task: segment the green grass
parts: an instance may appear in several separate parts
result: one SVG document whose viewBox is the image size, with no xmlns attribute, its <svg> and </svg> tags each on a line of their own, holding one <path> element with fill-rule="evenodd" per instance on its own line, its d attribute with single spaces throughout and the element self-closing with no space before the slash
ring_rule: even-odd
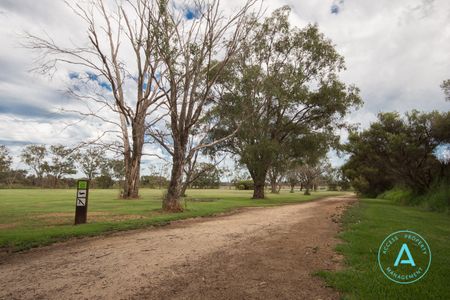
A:
<svg viewBox="0 0 450 300">
<path fill-rule="evenodd" d="M 344 293 L 344 299 L 450 299 L 450 218 L 448 214 L 423 211 L 419 208 L 401 206 L 391 201 L 378 199 L 362 199 L 360 203 L 348 210 L 344 216 L 344 231 L 340 235 L 344 242 L 336 249 L 344 255 L 347 267 L 343 271 L 335 272 L 318 272 L 331 285 Z M 431 249 L 432 257 L 431 267 L 426 275 L 421 279 L 413 284 L 403 285 L 392 282 L 383 275 L 378 266 L 377 257 L 378 249 L 383 240 L 391 233 L 405 229 L 414 231 L 426 239 Z"/>
<path fill-rule="evenodd" d="M 416 195 L 411 189 L 404 187 L 396 187 L 381 194 L 376 198 L 381 199 L 391 200 L 399 204 L 415 206 L 419 206 L 425 209 L 434 211 L 443 212 L 450 212 L 450 184 L 443 180 L 443 181 L 434 183 L 427 193 L 420 195 Z"/>
<path fill-rule="evenodd" d="M 293 194 L 285 191 L 277 195 L 268 194 L 268 198 L 263 200 L 250 200 L 252 191 L 222 190 L 188 190 L 187 209 L 181 213 L 169 214 L 161 211 L 161 204 L 162 190 L 140 189 L 141 199 L 137 200 L 118 200 L 119 190 L 91 190 L 89 200 L 88 224 L 74 226 L 75 190 L 13 189 L 11 190 L 0 190 L 0 247 L 12 251 L 16 251 L 44 245 L 74 237 L 91 236 L 114 231 L 134 229 L 154 225 L 163 225 L 174 220 L 202 216 L 209 216 L 241 207 L 256 206 L 266 206 L 307 201 L 330 195 L 340 194 L 336 192 L 317 192 L 310 196 L 305 196 L 299 192 Z"/>
</svg>

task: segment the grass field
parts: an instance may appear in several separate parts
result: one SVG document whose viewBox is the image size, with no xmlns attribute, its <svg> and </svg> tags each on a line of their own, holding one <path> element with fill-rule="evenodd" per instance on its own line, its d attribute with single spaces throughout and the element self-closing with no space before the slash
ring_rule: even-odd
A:
<svg viewBox="0 0 450 300">
<path fill-rule="evenodd" d="M 429 212 L 416 208 L 401 206 L 387 200 L 373 199 L 362 199 L 359 204 L 348 210 L 344 217 L 345 231 L 340 235 L 345 242 L 338 247 L 338 251 L 344 254 L 347 266 L 345 270 L 336 273 L 324 272 L 319 273 L 333 286 L 344 293 L 344 299 L 450 299 L 450 216 L 446 214 Z M 413 284 L 403 285 L 392 282 L 383 275 L 378 266 L 377 259 L 378 248 L 384 239 L 391 233 L 406 229 L 416 232 L 426 239 L 431 249 L 432 257 L 431 267 L 426 275 L 421 279 Z"/>
<path fill-rule="evenodd" d="M 163 213 L 160 209 L 163 190 L 141 189 L 141 200 L 118 200 L 119 190 L 90 190 L 88 224 L 73 226 L 75 203 L 75 190 L 63 190 L 25 189 L 21 190 L 0 190 L 0 248 L 9 251 L 17 251 L 48 244 L 74 237 L 98 235 L 107 232 L 132 229 L 153 225 L 161 225 L 174 220 L 200 216 L 206 216 L 228 211 L 238 207 L 255 206 L 267 206 L 306 201 L 326 196 L 340 194 L 336 192 L 318 192 L 306 197 L 301 192 L 291 193 L 284 191 L 277 195 L 268 194 L 268 198 L 263 200 L 251 200 L 252 191 L 225 190 L 189 190 L 187 199 L 185 212 L 173 214 Z"/>
</svg>

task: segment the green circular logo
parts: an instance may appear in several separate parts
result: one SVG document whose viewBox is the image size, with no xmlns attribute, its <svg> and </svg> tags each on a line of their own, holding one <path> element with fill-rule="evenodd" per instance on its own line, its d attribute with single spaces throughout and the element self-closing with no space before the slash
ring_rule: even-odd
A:
<svg viewBox="0 0 450 300">
<path fill-rule="evenodd" d="M 431 251 L 427 241 L 418 234 L 414 232 L 406 230 L 391 233 L 382 243 L 378 252 L 378 261 L 380 269 L 387 278 L 394 282 L 401 284 L 408 284 L 416 282 L 426 274 L 431 264 Z"/>
</svg>

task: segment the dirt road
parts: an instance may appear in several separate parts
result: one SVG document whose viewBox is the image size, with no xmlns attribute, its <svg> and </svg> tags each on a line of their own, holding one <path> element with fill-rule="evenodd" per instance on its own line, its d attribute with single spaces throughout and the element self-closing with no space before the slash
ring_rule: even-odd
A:
<svg viewBox="0 0 450 300">
<path fill-rule="evenodd" d="M 333 250 L 338 241 L 335 236 L 339 228 L 338 217 L 345 207 L 356 199 L 351 196 L 342 196 L 300 204 L 266 208 L 249 208 L 235 214 L 209 218 L 178 221 L 166 227 L 134 231 L 107 236 L 72 241 L 6 257 L 0 261 L 0 299 L 276 299 L 336 299 L 340 295 L 325 286 L 323 281 L 311 274 L 319 270 L 339 268 L 341 258 Z"/>
</svg>

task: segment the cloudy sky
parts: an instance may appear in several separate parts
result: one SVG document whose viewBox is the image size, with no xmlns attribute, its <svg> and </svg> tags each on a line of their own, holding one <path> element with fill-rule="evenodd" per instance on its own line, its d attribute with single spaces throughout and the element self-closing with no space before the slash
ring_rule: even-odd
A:
<svg viewBox="0 0 450 300">
<path fill-rule="evenodd" d="M 349 116 L 349 120 L 367 127 L 380 111 L 394 111 L 403 112 L 414 109 L 428 111 L 435 110 L 450 111 L 450 102 L 446 102 L 439 86 L 443 80 L 450 77 L 450 1 L 446 0 L 319 0 L 268 0 L 263 3 L 268 13 L 284 4 L 292 7 L 292 23 L 300 27 L 310 23 L 317 23 L 324 34 L 334 42 L 339 52 L 345 57 L 347 69 L 342 75 L 342 80 L 359 86 L 365 104 L 360 110 Z M 60 112 L 61 107 L 77 107 L 64 93 L 71 70 L 61 68 L 50 78 L 30 71 L 36 55 L 23 47 L 23 32 L 50 36 L 60 42 L 83 41 L 87 27 L 59 0 L 0 0 L 0 143 L 8 146 L 15 155 L 23 145 L 34 143 L 57 144 L 74 144 L 94 136 L 103 129 L 100 125 L 79 121 L 74 114 Z M 230 1 L 222 1 L 224 5 L 230 5 Z M 339 162 L 338 158 L 333 158 L 334 164 Z"/>
</svg>

